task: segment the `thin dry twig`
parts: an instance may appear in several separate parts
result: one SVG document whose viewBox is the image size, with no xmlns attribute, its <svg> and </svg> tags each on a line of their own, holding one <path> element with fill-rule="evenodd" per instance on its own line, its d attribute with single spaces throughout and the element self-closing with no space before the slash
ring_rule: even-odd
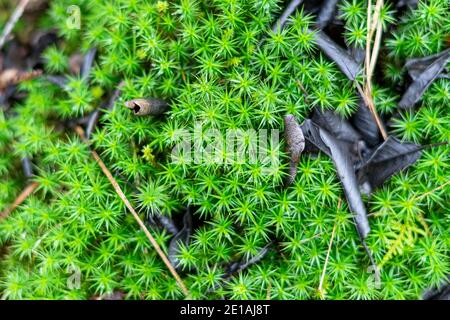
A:
<svg viewBox="0 0 450 320">
<path fill-rule="evenodd" d="M 7 209 L 0 213 L 0 220 L 4 219 L 5 218 L 28 198 L 35 190 L 38 186 L 39 184 L 38 182 L 34 182 L 30 184 L 19 194 L 19 195 L 15 200 L 11 206 Z"/>
<path fill-rule="evenodd" d="M 267 290 L 266 299 L 267 300 L 271 300 L 271 292 L 272 286 L 271 282 L 269 282 Z"/>
<path fill-rule="evenodd" d="M 133 216 L 157 252 L 177 282 L 186 297 L 190 297 L 189 291 L 183 281 L 169 261 L 168 257 L 165 254 L 155 239 L 151 234 L 133 207 L 125 195 L 117 182 L 111 173 L 95 150 L 91 150 L 91 154 L 100 167 L 103 172 L 108 179 L 119 196 Z M 74 129 L 80 137 L 85 143 L 90 144 L 86 138 L 83 129 L 78 126 Z"/>
<path fill-rule="evenodd" d="M 23 13 L 30 0 L 21 0 L 14 11 L 6 25 L 0 38 L 0 51 L 10 34 L 17 22 L 19 20 Z"/>
<path fill-rule="evenodd" d="M 417 201 L 422 199 L 435 192 L 441 189 L 450 184 L 450 180 L 447 181 L 441 185 L 425 193 L 414 198 L 413 201 Z M 368 217 L 373 216 L 377 216 L 381 213 L 379 212 L 374 212 L 369 214 L 368 213 Z"/>
<path fill-rule="evenodd" d="M 326 258 L 322 272 L 319 284 L 318 291 L 322 298 L 324 298 L 325 294 L 324 290 L 323 289 L 323 284 L 325 276 L 331 250 L 336 230 L 337 226 L 337 221 L 335 221 L 332 232 L 327 252 Z M 340 209 L 342 201 L 340 197 L 339 199 L 338 204 L 338 210 Z"/>
<path fill-rule="evenodd" d="M 385 141 L 388 136 L 376 110 L 372 94 L 372 86 L 371 84 L 373 72 L 376 64 L 380 47 L 382 32 L 382 24 L 379 18 L 384 1 L 382 0 L 377 0 L 374 16 L 372 21 L 372 9 L 371 0 L 368 1 L 367 22 L 366 53 L 365 64 L 365 73 L 366 77 L 364 90 L 363 91 L 357 82 L 356 84 L 357 88 L 365 103 L 371 112 Z M 376 32 L 373 50 L 371 50 L 371 44 L 372 38 L 375 32 Z"/>
<path fill-rule="evenodd" d="M 450 184 L 450 179 L 443 184 L 423 194 L 415 198 L 414 201 L 416 201 L 420 200 L 425 197 L 443 188 L 447 185 Z"/>
</svg>

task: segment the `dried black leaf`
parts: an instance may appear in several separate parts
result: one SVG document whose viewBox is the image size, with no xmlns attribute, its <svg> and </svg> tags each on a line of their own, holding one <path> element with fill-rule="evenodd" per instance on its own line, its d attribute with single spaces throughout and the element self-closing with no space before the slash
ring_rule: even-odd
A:
<svg viewBox="0 0 450 320">
<path fill-rule="evenodd" d="M 367 144 L 372 147 L 379 144 L 381 140 L 380 132 L 373 115 L 368 108 L 364 102 L 364 101 L 361 97 L 358 104 L 358 109 L 352 117 L 351 122 L 353 126 L 361 135 Z"/>
<path fill-rule="evenodd" d="M 416 75 L 416 79 L 412 83 L 407 89 L 398 105 L 399 108 L 406 109 L 412 108 L 420 99 L 425 91 L 444 69 L 446 66 L 450 58 L 450 47 L 437 56 L 432 63 L 429 64 L 422 73 Z"/>
<path fill-rule="evenodd" d="M 24 174 L 25 177 L 29 179 L 33 177 L 33 171 L 32 164 L 30 158 L 26 157 L 25 157 L 21 159 L 22 165 L 22 166 Z"/>
<path fill-rule="evenodd" d="M 396 6 L 398 8 L 406 6 L 412 9 L 416 8 L 419 1 L 420 0 L 398 0 Z"/>
<path fill-rule="evenodd" d="M 47 75 L 45 78 L 45 79 L 54 84 L 57 85 L 64 90 L 68 90 L 67 83 L 68 83 L 68 79 L 66 77 L 62 76 Z"/>
<path fill-rule="evenodd" d="M 305 147 L 305 141 L 302 130 L 293 115 L 287 115 L 284 117 L 285 129 L 285 136 L 288 149 L 290 156 L 290 173 L 288 178 L 287 185 L 290 185 L 295 179 L 297 171 L 297 166 L 300 159 L 300 156 L 303 151 Z"/>
<path fill-rule="evenodd" d="M 407 60 L 404 66 L 408 72 L 408 73 L 413 80 L 415 80 L 435 61 L 447 53 L 448 49 L 444 51 L 439 53 L 424 57 L 418 58 L 412 58 Z"/>
<path fill-rule="evenodd" d="M 354 80 L 361 70 L 361 66 L 347 53 L 347 51 L 342 48 L 327 36 L 323 31 L 318 30 L 314 32 L 315 34 L 315 40 L 317 45 L 324 53 L 327 57 L 335 62 L 338 67 L 350 80 Z"/>
<path fill-rule="evenodd" d="M 329 149 L 326 145 L 322 140 L 320 136 L 318 126 L 311 120 L 307 118 L 301 126 L 302 131 L 305 138 L 305 151 L 311 152 L 320 151 L 331 157 L 331 153 Z"/>
<path fill-rule="evenodd" d="M 303 1 L 304 0 L 292 0 L 285 9 L 282 13 L 280 17 L 272 27 L 272 31 L 274 32 L 281 31 L 283 28 L 289 17 Z"/>
<path fill-rule="evenodd" d="M 352 156 L 349 151 L 347 146 L 344 142 L 340 141 L 326 130 L 320 127 L 311 120 L 306 120 L 302 126 L 302 128 L 306 141 L 313 144 L 319 149 L 331 157 L 335 165 L 337 173 L 340 179 L 351 211 L 353 212 L 358 232 L 362 240 L 365 239 L 370 231 L 366 209 L 360 195 L 358 181 L 354 170 Z"/>
<path fill-rule="evenodd" d="M 254 256 L 248 260 L 239 262 L 236 269 L 234 272 L 238 272 L 246 269 L 252 265 L 253 265 L 261 261 L 267 254 L 270 250 L 270 246 L 271 246 L 273 242 L 271 242 L 264 247 Z"/>
<path fill-rule="evenodd" d="M 159 115 L 165 112 L 168 108 L 168 104 L 164 101 L 159 99 L 149 98 L 138 98 L 125 102 L 125 106 L 130 109 L 134 111 L 134 114 L 139 116 L 150 115 Z"/>
<path fill-rule="evenodd" d="M 357 168 L 357 175 L 359 183 L 364 191 L 364 193 L 371 193 L 376 188 L 380 186 L 395 173 L 406 168 L 417 161 L 421 155 L 421 150 L 425 147 L 412 143 L 403 143 L 396 138 L 391 136 L 389 136 L 384 142 L 373 151 L 366 161 Z"/>
<path fill-rule="evenodd" d="M 423 300 L 450 300 L 450 274 L 444 281 L 442 285 L 435 287 L 429 289 L 424 292 L 422 296 Z"/>
<path fill-rule="evenodd" d="M 39 31 L 34 34 L 31 41 L 31 55 L 27 58 L 27 62 L 28 68 L 34 68 L 35 66 L 43 61 L 42 54 L 47 47 L 57 42 L 58 38 L 56 31 Z"/>
<path fill-rule="evenodd" d="M 322 5 L 321 9 L 317 17 L 317 21 L 316 23 L 317 27 L 321 29 L 328 25 L 335 15 L 336 7 L 339 0 L 325 0 Z"/>
<path fill-rule="evenodd" d="M 85 133 L 87 139 L 89 139 L 93 131 L 98 120 L 100 114 L 100 110 L 99 109 L 95 109 L 90 115 L 87 122 Z"/>
<path fill-rule="evenodd" d="M 234 262 L 229 266 L 226 276 L 231 276 L 233 273 L 241 271 L 246 269 L 252 265 L 256 264 L 264 258 L 270 250 L 270 246 L 271 246 L 273 242 L 272 241 L 263 248 L 253 257 L 248 260 L 244 261 Z"/>
<path fill-rule="evenodd" d="M 81 71 L 81 75 L 80 73 L 82 79 L 87 79 L 89 76 L 95 57 L 97 51 L 96 48 L 91 48 L 86 54 L 84 57 Z"/>
<path fill-rule="evenodd" d="M 95 109 L 90 115 L 87 121 L 86 129 L 85 133 L 87 138 L 89 139 L 96 125 L 101 112 L 100 109 Z M 118 87 L 111 96 L 106 106 L 106 109 L 110 110 L 113 108 L 115 101 L 119 98 L 121 90 L 123 83 L 120 83 Z"/>
<path fill-rule="evenodd" d="M 180 254 L 180 246 L 183 245 L 188 246 L 192 232 L 192 222 L 191 211 L 188 206 L 186 213 L 183 217 L 183 226 L 181 230 L 173 237 L 169 245 L 168 256 L 169 260 L 174 268 L 179 269 L 180 266 L 180 262 L 177 256 Z"/>
<path fill-rule="evenodd" d="M 349 121 L 345 119 L 336 113 L 330 110 L 321 110 L 317 108 L 314 112 L 312 118 L 313 122 L 319 126 L 327 130 L 334 135 L 337 139 L 348 142 L 354 143 L 362 139 L 360 134 L 353 128 Z"/>
<path fill-rule="evenodd" d="M 368 150 L 366 143 L 356 129 L 352 126 L 350 122 L 336 113 L 330 110 L 321 111 L 320 109 L 316 109 L 313 114 L 312 119 L 315 124 L 331 133 L 337 139 L 346 144 L 346 147 L 353 162 L 361 160 Z"/>
<path fill-rule="evenodd" d="M 172 219 L 166 216 L 159 214 L 155 216 L 156 217 L 161 225 L 170 233 L 174 235 L 176 235 L 180 232 L 179 231 Z"/>
<path fill-rule="evenodd" d="M 326 130 L 320 129 L 319 133 L 323 141 L 328 147 L 331 153 L 331 157 L 335 165 L 337 173 L 341 181 L 348 203 L 350 209 L 353 213 L 357 229 L 361 239 L 365 239 L 371 230 L 368 222 L 366 209 L 361 197 L 357 178 L 353 167 L 353 163 L 351 157 L 345 147 L 334 137 L 328 132 Z"/>
<path fill-rule="evenodd" d="M 241 261 L 235 261 L 230 264 L 225 268 L 225 272 L 222 277 L 222 282 L 218 283 L 212 288 L 207 291 L 207 294 L 211 293 L 219 289 L 223 284 L 224 280 L 230 279 L 235 273 L 240 272 L 255 264 L 259 262 L 267 255 L 270 250 L 270 248 L 274 241 L 271 241 L 264 247 L 253 257 L 247 260 Z"/>
<path fill-rule="evenodd" d="M 362 65 L 364 63 L 365 59 L 365 50 L 357 47 L 350 47 L 348 50 L 349 55 L 353 58 L 358 65 Z"/>
</svg>

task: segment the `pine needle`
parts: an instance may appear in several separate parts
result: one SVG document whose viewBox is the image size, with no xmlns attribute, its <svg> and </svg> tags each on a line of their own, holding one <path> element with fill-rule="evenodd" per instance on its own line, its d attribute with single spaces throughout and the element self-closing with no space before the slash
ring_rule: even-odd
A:
<svg viewBox="0 0 450 320">
<path fill-rule="evenodd" d="M 377 0 L 374 16 L 372 21 L 372 9 L 371 0 L 368 1 L 367 22 L 366 53 L 365 64 L 365 73 L 366 77 L 364 90 L 362 90 L 358 83 L 356 84 L 357 88 L 365 103 L 371 112 L 382 135 L 384 140 L 386 140 L 388 136 L 376 110 L 376 109 L 372 94 L 372 84 L 371 84 L 373 72 L 376 64 L 380 47 L 382 31 L 382 24 L 380 18 L 381 9 L 384 3 L 384 0 Z M 375 31 L 376 33 L 373 50 L 371 50 L 371 42 Z"/>
<path fill-rule="evenodd" d="M 413 201 L 417 202 L 417 201 L 422 199 L 439 190 L 443 188 L 449 184 L 450 184 L 450 180 L 447 181 L 441 185 L 421 195 L 414 198 Z M 379 212 L 374 212 L 369 214 L 368 213 L 368 217 L 373 216 L 377 216 L 381 213 Z"/>
<path fill-rule="evenodd" d="M 325 295 L 325 293 L 323 289 L 323 284 L 326 272 L 328 262 L 334 238 L 337 226 L 337 221 L 335 221 L 332 232 L 327 252 L 326 258 L 322 272 L 319 284 L 318 290 L 321 297 L 323 299 Z M 342 201 L 340 197 L 339 199 L 338 204 L 338 210 L 340 209 Z"/>
<path fill-rule="evenodd" d="M 447 185 L 450 184 L 450 179 L 443 184 L 423 194 L 419 196 L 414 199 L 416 201 L 420 200 L 429 195 L 443 188 Z"/>
<path fill-rule="evenodd" d="M 19 20 L 23 13 L 30 0 L 21 0 L 14 11 L 6 25 L 0 38 L 0 51 L 10 34 L 17 22 Z"/>
<path fill-rule="evenodd" d="M 0 213 L 0 220 L 4 219 L 5 218 L 28 198 L 35 190 L 38 187 L 39 183 L 37 182 L 33 182 L 26 187 L 15 200 L 11 206 L 7 209 Z"/>
<path fill-rule="evenodd" d="M 190 297 L 189 291 L 180 277 L 174 268 L 170 263 L 168 258 L 159 245 L 155 239 L 151 234 L 133 207 L 125 195 L 117 182 L 111 173 L 95 150 L 91 150 L 91 154 L 102 170 L 105 175 L 108 179 L 119 196 L 133 216 L 157 252 L 160 257 L 163 261 L 177 282 L 186 297 Z M 85 143 L 89 144 L 81 127 L 78 126 L 74 128 L 77 133 Z"/>
</svg>

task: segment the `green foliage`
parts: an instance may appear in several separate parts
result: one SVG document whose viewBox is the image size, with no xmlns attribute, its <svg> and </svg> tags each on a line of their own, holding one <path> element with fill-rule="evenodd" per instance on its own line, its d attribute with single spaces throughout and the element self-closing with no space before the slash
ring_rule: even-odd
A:
<svg viewBox="0 0 450 320">
<path fill-rule="evenodd" d="M 91 156 L 88 147 L 69 129 L 68 120 L 85 116 L 95 109 L 104 108 L 108 94 L 122 81 L 121 95 L 111 109 L 104 110 L 92 139 L 93 145 L 143 218 L 156 214 L 179 219 L 187 205 L 192 207 L 197 224 L 189 244 L 181 246 L 178 255 L 182 275 L 194 298 L 266 299 L 319 299 L 318 288 L 333 227 L 336 231 L 324 281 L 325 297 L 331 299 L 416 299 L 427 286 L 437 284 L 450 270 L 448 251 L 449 185 L 424 197 L 418 198 L 450 179 L 448 147 L 442 146 L 425 151 L 420 160 L 406 172 L 395 176 L 367 200 L 369 212 L 376 213 L 370 220 L 372 231 L 368 243 L 382 269 L 381 290 L 374 287 L 368 260 L 359 242 L 345 198 L 331 160 L 323 156 L 301 158 L 296 179 L 289 188 L 283 188 L 283 181 L 289 169 L 283 143 L 268 143 L 265 149 L 266 157 L 253 163 L 226 162 L 230 154 L 219 155 L 224 162 L 197 162 L 182 154 L 175 163 L 170 153 L 186 132 L 195 133 L 198 123 L 204 130 L 214 129 L 224 135 L 227 129 L 283 129 L 283 115 L 290 113 L 304 120 L 313 106 L 335 110 L 347 118 L 357 109 L 358 96 L 352 84 L 316 47 L 312 32 L 314 17 L 298 11 L 282 31 L 272 32 L 270 26 L 280 14 L 284 3 L 276 0 L 179 1 L 109 0 L 77 1 L 82 13 L 82 30 L 69 29 L 66 8 L 75 1 L 58 0 L 52 2 L 48 16 L 64 38 L 64 49 L 52 46 L 44 53 L 46 71 L 68 75 L 67 89 L 63 90 L 41 78 L 21 85 L 29 96 L 7 116 L 0 112 L 0 210 L 7 207 L 24 186 L 19 158 L 27 156 L 33 159 L 40 188 L 7 218 L 0 222 L 0 243 L 5 247 L 0 262 L 0 293 L 6 298 L 84 299 L 121 290 L 128 299 L 177 299 L 183 297 L 182 292 Z M 392 35 L 386 36 L 388 66 L 384 76 L 388 79 L 403 79 L 398 67 L 407 57 L 427 55 L 442 50 L 449 25 L 447 1 L 431 0 L 405 15 Z M 449 123 L 448 113 L 449 81 L 441 78 L 428 89 L 417 111 L 403 112 L 392 122 L 391 134 L 423 144 L 449 141 Z M 346 30 L 345 39 L 350 46 L 364 47 L 366 32 L 366 2 L 345 0 L 340 7 Z M 123 106 L 124 101 L 138 97 L 156 97 L 170 102 L 170 112 L 160 117 L 137 117 Z M 67 58 L 81 48 L 98 47 L 99 53 L 88 80 L 69 73 Z M 394 85 L 373 87 L 375 103 L 381 114 L 395 114 L 399 94 Z M 274 238 L 277 242 L 261 261 L 227 279 L 222 278 L 230 262 L 251 260 Z M 150 230 L 167 253 L 172 234 L 153 224 Z M 392 8 L 388 6 L 382 12 L 383 28 L 394 23 Z M 306 99 L 298 81 L 310 95 Z"/>
</svg>

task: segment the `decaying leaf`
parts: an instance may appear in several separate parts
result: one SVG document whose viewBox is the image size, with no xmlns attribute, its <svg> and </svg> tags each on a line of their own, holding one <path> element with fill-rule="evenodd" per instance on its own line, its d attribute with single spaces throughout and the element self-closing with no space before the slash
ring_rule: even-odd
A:
<svg viewBox="0 0 450 320">
<path fill-rule="evenodd" d="M 350 55 L 358 65 L 362 65 L 364 63 L 365 59 L 365 50 L 357 47 L 353 47 L 353 46 L 348 49 L 349 56 Z"/>
<path fill-rule="evenodd" d="M 79 75 L 81 73 L 81 69 L 83 62 L 83 56 L 81 53 L 77 52 L 73 54 L 72 54 L 69 59 L 69 69 L 71 73 L 75 75 Z"/>
<path fill-rule="evenodd" d="M 320 111 L 320 109 L 316 109 L 313 114 L 312 119 L 318 126 L 325 129 L 341 142 L 345 144 L 348 152 L 353 162 L 361 160 L 363 155 L 367 152 L 367 147 L 366 143 L 356 129 L 352 126 L 350 122 L 333 111 L 329 110 Z"/>
<path fill-rule="evenodd" d="M 22 166 L 24 174 L 25 177 L 29 179 L 33 177 L 33 170 L 31 161 L 29 157 L 25 157 L 21 159 L 22 163 Z"/>
<path fill-rule="evenodd" d="M 328 24 L 334 16 L 336 10 L 336 6 L 339 1 L 340 0 L 325 0 L 322 5 L 319 13 L 317 17 L 317 21 L 316 23 L 317 27 L 321 29 L 328 25 Z"/>
<path fill-rule="evenodd" d="M 351 80 L 355 80 L 357 75 L 361 72 L 361 66 L 354 60 L 352 56 L 347 53 L 347 51 L 342 48 L 327 36 L 323 31 L 318 30 L 314 31 L 315 41 L 317 45 L 324 53 L 328 58 L 335 62 L 339 69 Z"/>
<path fill-rule="evenodd" d="M 422 63 L 418 63 L 417 60 L 409 63 L 409 67 L 416 66 L 416 68 L 412 70 L 416 70 L 419 64 L 422 68 L 425 63 L 432 61 L 423 71 L 419 73 L 413 72 L 415 79 L 407 89 L 398 105 L 399 108 L 404 109 L 408 109 L 413 107 L 420 99 L 426 90 L 439 75 L 444 69 L 449 61 L 450 57 L 450 48 L 430 59 L 426 59 L 422 60 Z"/>
<path fill-rule="evenodd" d="M 446 279 L 444 279 L 442 284 L 439 286 L 427 289 L 423 294 L 423 300 L 450 300 L 450 275 L 447 275 Z"/>
<path fill-rule="evenodd" d="M 412 9 L 416 8 L 419 1 L 420 0 L 398 0 L 396 5 L 398 8 L 406 6 Z"/>
<path fill-rule="evenodd" d="M 347 146 L 336 138 L 326 130 L 320 127 L 311 120 L 306 120 L 302 126 L 303 133 L 307 142 L 312 143 L 323 152 L 331 157 L 335 165 L 336 170 L 343 186 L 350 210 L 353 212 L 358 232 L 363 241 L 371 230 L 368 222 L 366 209 L 362 200 L 356 175 L 353 166 L 353 162 Z"/>
<path fill-rule="evenodd" d="M 435 61 L 444 55 L 446 55 L 448 50 L 450 50 L 450 49 L 445 50 L 445 51 L 425 57 L 408 59 L 405 64 L 404 66 L 410 76 L 413 80 L 415 80 Z"/>
<path fill-rule="evenodd" d="M 17 84 L 23 81 L 26 81 L 32 79 L 41 75 L 43 71 L 39 70 L 33 70 L 28 72 L 19 70 L 14 68 L 10 68 L 12 69 L 7 69 L 2 71 L 0 74 L 0 91 L 1 91 L 5 90 L 8 86 Z"/>
<path fill-rule="evenodd" d="M 280 17 L 272 27 L 272 31 L 274 32 L 281 31 L 287 21 L 289 17 L 303 1 L 304 0 L 292 0 L 286 7 Z"/>
<path fill-rule="evenodd" d="M 242 271 L 255 264 L 262 260 L 267 254 L 270 250 L 270 246 L 273 244 L 272 240 L 271 242 L 261 249 L 256 255 L 251 258 L 247 260 L 244 260 L 231 263 L 227 268 L 224 278 L 228 278 L 232 276 L 234 273 Z"/>
<path fill-rule="evenodd" d="M 346 150 L 335 137 L 325 130 L 320 129 L 320 135 L 325 144 L 328 146 L 331 152 L 331 157 L 335 165 L 337 173 L 341 181 L 349 206 L 350 210 L 354 213 L 354 217 L 359 235 L 362 239 L 366 238 L 370 231 L 370 227 L 368 222 L 366 209 L 361 197 L 359 189 L 358 181 L 355 174 L 351 157 Z"/>
<path fill-rule="evenodd" d="M 101 112 L 101 110 L 99 109 L 95 109 L 90 115 L 87 121 L 86 128 L 86 137 L 89 139 L 96 125 Z M 117 88 L 113 93 L 110 98 L 105 108 L 109 110 L 113 108 L 114 104 L 119 97 L 121 92 L 121 90 L 124 84 L 122 81 Z"/>
<path fill-rule="evenodd" d="M 131 110 L 133 110 L 134 114 L 139 116 L 150 115 L 159 115 L 165 112 L 168 108 L 168 104 L 164 101 L 159 99 L 149 98 L 138 98 L 125 102 L 125 106 Z"/>
<path fill-rule="evenodd" d="M 181 230 L 173 237 L 169 245 L 168 253 L 168 257 L 170 262 L 175 269 L 179 269 L 180 265 L 180 262 L 177 256 L 180 254 L 180 246 L 183 245 L 188 246 L 192 232 L 192 222 L 191 211 L 188 206 L 186 213 L 183 217 L 183 226 Z"/>
<path fill-rule="evenodd" d="M 368 194 L 381 185 L 394 174 L 399 171 L 406 168 L 417 161 L 421 155 L 421 150 L 425 147 L 412 143 L 403 143 L 394 137 L 391 136 L 374 150 L 372 154 L 357 169 L 357 175 L 359 183 L 362 187 L 363 192 Z"/>
<path fill-rule="evenodd" d="M 176 235 L 180 232 L 179 231 L 172 219 L 168 217 L 161 214 L 157 214 L 156 217 L 162 226 L 170 233 L 174 235 Z"/>
<path fill-rule="evenodd" d="M 330 110 L 324 110 L 316 109 L 313 114 L 312 119 L 316 124 L 325 129 L 334 135 L 338 139 L 347 142 L 354 143 L 362 139 L 360 134 L 353 128 L 349 121 L 334 112 Z"/>
<path fill-rule="evenodd" d="M 379 144 L 381 140 L 380 132 L 378 127 L 372 114 L 369 109 L 365 104 L 363 99 L 361 98 L 358 104 L 358 108 L 355 113 L 350 120 L 353 126 L 359 133 L 362 137 L 368 146 L 372 147 Z"/>
<path fill-rule="evenodd" d="M 287 115 L 284 117 L 285 131 L 285 136 L 288 149 L 290 156 L 290 173 L 288 178 L 287 185 L 290 185 L 295 179 L 297 172 L 297 166 L 300 159 L 300 156 L 303 151 L 305 147 L 305 141 L 302 130 L 293 115 Z"/>
<path fill-rule="evenodd" d="M 46 80 L 58 86 L 62 89 L 67 91 L 68 90 L 69 90 L 67 86 L 68 80 L 67 78 L 63 76 L 48 75 L 44 77 Z"/>
<path fill-rule="evenodd" d="M 86 79 L 88 78 L 93 65 L 93 64 L 97 50 L 96 48 L 91 48 L 85 55 L 83 59 L 83 61 L 80 75 L 82 79 Z"/>
</svg>

